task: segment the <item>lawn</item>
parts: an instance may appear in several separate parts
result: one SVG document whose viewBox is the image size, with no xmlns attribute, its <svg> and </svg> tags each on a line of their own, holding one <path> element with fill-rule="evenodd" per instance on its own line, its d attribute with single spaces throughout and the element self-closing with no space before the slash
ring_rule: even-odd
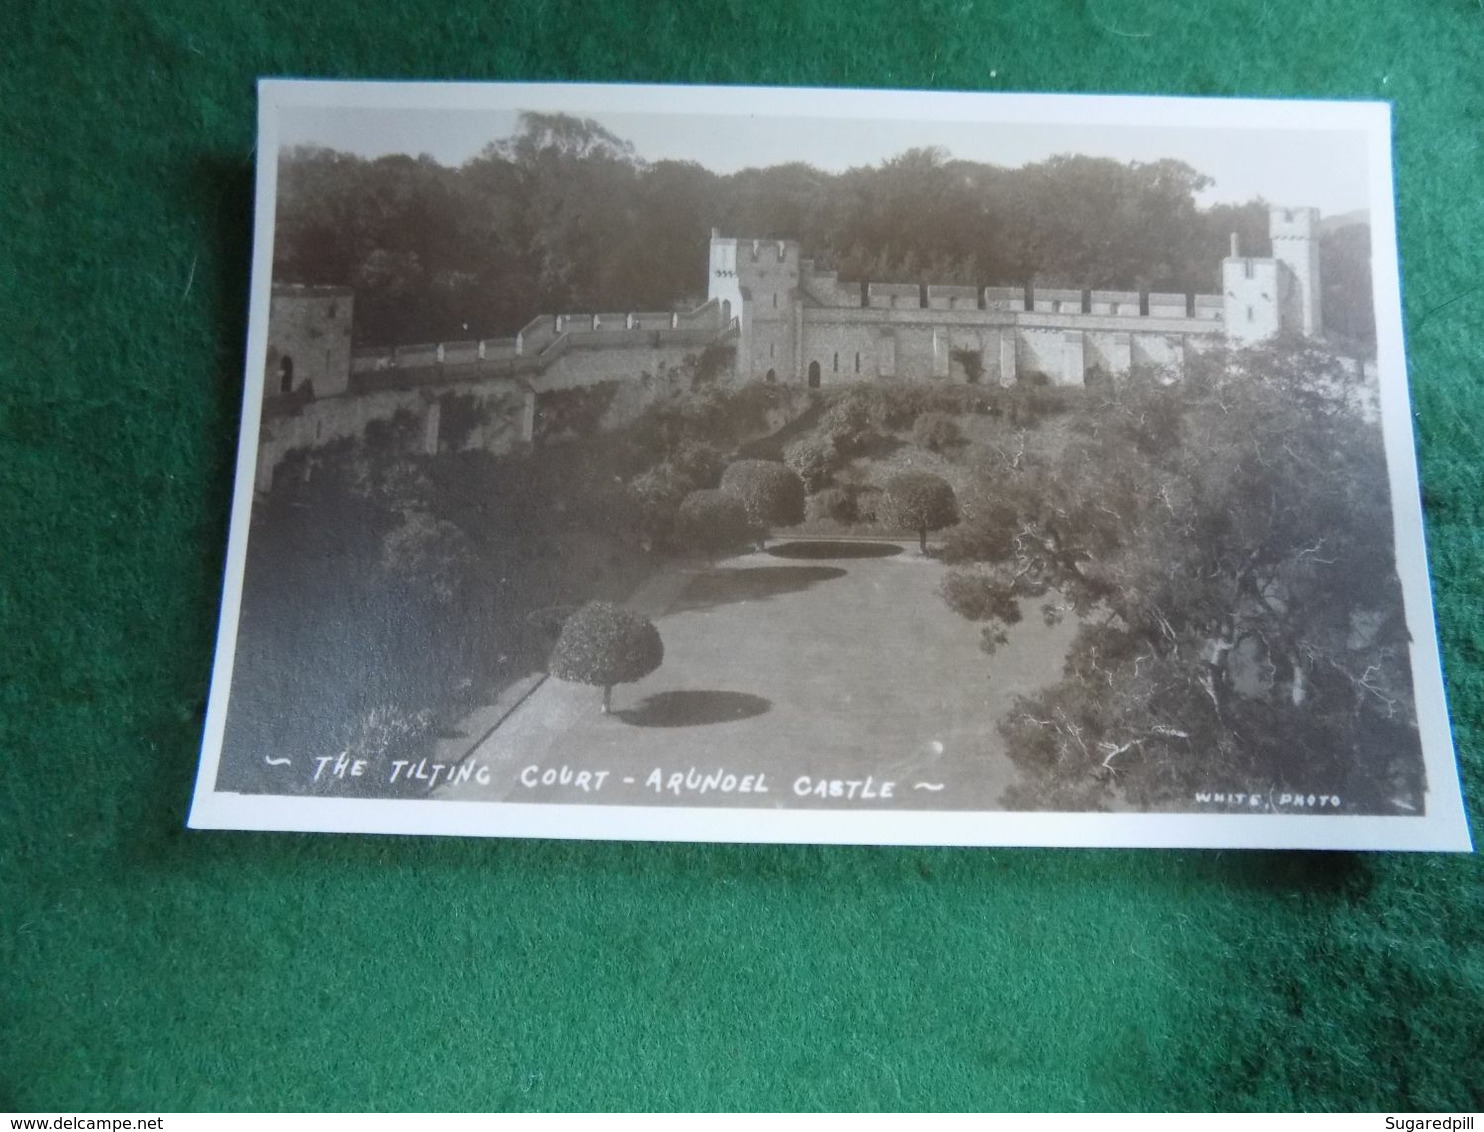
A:
<svg viewBox="0 0 1484 1132">
<path fill-rule="evenodd" d="M 673 566 L 638 593 L 630 604 L 654 619 L 665 643 L 665 663 L 645 680 L 614 689 L 614 715 L 600 715 L 601 690 L 548 679 L 471 752 L 468 760 L 488 771 L 438 794 L 443 798 L 631 804 L 869 806 L 994 809 L 1014 774 L 995 725 L 1016 697 L 1057 680 L 1075 627 L 1071 621 L 1049 629 L 1033 609 L 991 660 L 978 649 L 979 628 L 948 610 L 935 591 L 945 567 L 919 555 L 911 540 L 897 543 L 785 543 L 709 566 Z M 795 793 L 802 777 L 838 791 L 834 797 Z M 711 776 L 705 794 L 692 788 Z"/>
</svg>

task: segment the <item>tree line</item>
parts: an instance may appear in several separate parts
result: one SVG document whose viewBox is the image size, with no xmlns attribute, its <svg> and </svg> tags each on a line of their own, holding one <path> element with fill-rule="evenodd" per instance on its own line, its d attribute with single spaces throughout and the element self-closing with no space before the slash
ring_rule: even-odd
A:
<svg viewBox="0 0 1484 1132">
<path fill-rule="evenodd" d="M 912 149 L 874 166 L 831 173 L 798 162 L 720 175 L 692 162 L 641 160 L 630 144 L 591 120 L 527 112 L 514 135 L 494 141 L 457 169 L 423 156 L 364 158 L 326 148 L 291 148 L 279 157 L 274 281 L 352 286 L 357 292 L 356 338 L 363 345 L 511 335 L 534 315 L 559 311 L 668 309 L 700 302 L 706 294 L 706 244 L 712 226 L 737 236 L 798 240 L 822 269 L 836 269 L 843 280 L 1216 292 L 1230 234 L 1236 231 L 1247 254 L 1269 254 L 1265 202 L 1200 208 L 1196 197 L 1211 181 L 1180 161 L 1129 162 L 1069 154 L 1014 169 L 957 159 L 939 148 Z M 1363 347 L 1370 339 L 1369 244 L 1364 224 L 1326 233 L 1322 246 L 1327 321 Z"/>
</svg>

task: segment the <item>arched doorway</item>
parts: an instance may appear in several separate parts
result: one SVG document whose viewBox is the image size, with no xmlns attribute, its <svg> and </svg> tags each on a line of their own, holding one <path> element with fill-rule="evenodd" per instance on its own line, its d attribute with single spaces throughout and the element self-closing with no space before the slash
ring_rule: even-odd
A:
<svg viewBox="0 0 1484 1132">
<path fill-rule="evenodd" d="M 808 370 L 808 388 L 818 388 L 821 383 L 821 368 L 818 361 L 811 361 Z"/>
<path fill-rule="evenodd" d="M 286 355 L 281 358 L 280 365 L 280 393 L 285 394 L 293 392 L 294 384 L 294 370 L 293 359 Z"/>
<path fill-rule="evenodd" d="M 776 383 L 776 369 L 771 368 L 766 371 L 765 380 L 768 383 Z"/>
</svg>

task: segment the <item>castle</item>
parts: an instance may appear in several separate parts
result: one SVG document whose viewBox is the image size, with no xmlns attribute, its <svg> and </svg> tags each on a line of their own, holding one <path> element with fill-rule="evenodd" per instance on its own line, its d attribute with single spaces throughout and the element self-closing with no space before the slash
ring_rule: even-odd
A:
<svg viewBox="0 0 1484 1132">
<path fill-rule="evenodd" d="M 1317 209 L 1274 207 L 1270 213 L 1272 258 L 1243 257 L 1233 236 L 1230 256 L 1222 262 L 1222 294 L 1177 294 L 996 287 L 984 288 L 889 283 L 845 284 L 804 257 L 795 241 L 732 240 L 712 230 L 708 295 L 736 314 L 739 325 L 737 375 L 741 380 L 802 381 L 812 388 L 873 379 L 981 380 L 1005 385 L 1034 372 L 1055 384 L 1082 385 L 1094 371 L 1113 376 L 1139 365 L 1180 367 L 1185 351 L 1225 338 L 1248 344 L 1287 329 L 1313 338 L 1321 332 Z"/>
<path fill-rule="evenodd" d="M 1317 209 L 1273 207 L 1270 213 L 1272 257 L 1243 257 L 1234 234 L 1230 254 L 1221 264 L 1222 294 L 1179 294 L 878 283 L 848 284 L 801 257 L 798 242 L 710 236 L 707 301 L 689 311 L 540 315 L 512 337 L 351 350 L 354 295 L 348 288 L 276 287 L 272 290 L 256 484 L 267 491 L 277 465 L 292 451 L 363 433 L 368 424 L 406 414 L 418 422 L 418 449 L 431 454 L 452 447 L 506 451 L 533 438 L 541 394 L 610 382 L 645 383 L 681 369 L 710 347 L 728 359 L 721 380 L 799 383 L 815 388 L 876 379 L 1009 383 L 1028 377 L 1071 386 L 1145 365 L 1180 370 L 1187 352 L 1229 341 L 1247 345 L 1284 331 L 1314 337 L 1322 333 Z M 444 407 L 459 397 L 478 406 L 477 423 L 450 436 L 442 421 Z"/>
</svg>

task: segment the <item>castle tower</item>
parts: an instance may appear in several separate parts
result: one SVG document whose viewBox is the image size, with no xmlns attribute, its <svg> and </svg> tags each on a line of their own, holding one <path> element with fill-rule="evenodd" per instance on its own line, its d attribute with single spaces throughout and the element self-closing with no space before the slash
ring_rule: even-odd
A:
<svg viewBox="0 0 1484 1132">
<path fill-rule="evenodd" d="M 316 398 L 344 394 L 349 382 L 354 295 L 350 288 L 319 286 L 275 286 L 271 293 L 264 394 L 270 399 L 304 392 L 307 385 Z"/>
<path fill-rule="evenodd" d="M 737 249 L 738 241 L 734 238 L 722 238 L 714 227 L 711 232 L 708 275 L 708 300 L 717 300 L 727 306 L 729 316 L 741 319 L 743 306 L 737 269 Z"/>
<path fill-rule="evenodd" d="M 722 237 L 714 229 L 711 240 L 708 297 L 731 303 L 730 315 L 739 319 L 740 334 L 736 372 L 741 380 L 793 381 L 798 377 L 797 339 L 800 316 L 799 277 L 799 247 L 794 241 L 750 240 Z"/>
<path fill-rule="evenodd" d="M 1228 336 L 1239 343 L 1247 344 L 1264 340 L 1277 333 L 1281 325 L 1280 312 L 1285 293 L 1286 273 L 1276 259 L 1242 256 L 1237 235 L 1233 233 L 1231 239 L 1231 253 L 1222 263 L 1222 290 L 1224 302 L 1224 323 Z"/>
<path fill-rule="evenodd" d="M 1239 342 L 1248 343 L 1263 340 L 1283 330 L 1315 338 L 1322 330 L 1319 254 L 1319 212 L 1314 207 L 1286 208 L 1274 206 L 1270 211 L 1270 231 L 1273 253 L 1272 258 L 1242 257 L 1236 234 L 1232 236 L 1231 254 L 1222 262 L 1224 321 L 1228 335 Z"/>
<path fill-rule="evenodd" d="M 1287 208 L 1273 206 L 1270 212 L 1270 232 L 1274 257 L 1291 277 L 1288 298 L 1281 313 L 1283 328 L 1297 331 L 1307 337 L 1317 336 L 1322 330 L 1319 254 L 1319 211 L 1313 207 Z"/>
</svg>

